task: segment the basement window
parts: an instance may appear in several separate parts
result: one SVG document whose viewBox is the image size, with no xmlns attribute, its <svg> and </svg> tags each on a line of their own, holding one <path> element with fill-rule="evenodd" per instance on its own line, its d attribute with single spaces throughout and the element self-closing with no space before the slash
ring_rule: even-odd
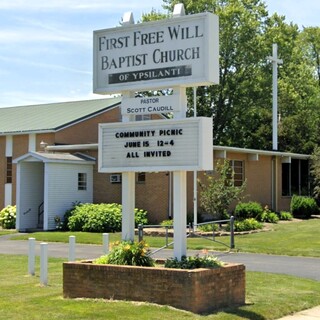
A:
<svg viewBox="0 0 320 320">
<path fill-rule="evenodd" d="M 78 173 L 78 190 L 87 190 L 87 173 Z"/>
</svg>

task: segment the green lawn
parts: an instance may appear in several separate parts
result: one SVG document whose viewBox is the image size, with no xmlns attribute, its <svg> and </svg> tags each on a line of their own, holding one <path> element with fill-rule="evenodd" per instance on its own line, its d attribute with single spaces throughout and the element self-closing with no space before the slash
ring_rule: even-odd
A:
<svg viewBox="0 0 320 320">
<path fill-rule="evenodd" d="M 243 252 L 260 253 L 295 256 L 299 256 L 320 257 L 320 239 L 319 235 L 320 225 L 320 219 L 312 219 L 296 222 L 273 224 L 272 226 L 273 231 L 263 232 L 246 235 L 236 235 L 235 240 L 236 250 Z M 77 243 L 102 244 L 102 235 L 99 233 L 73 232 L 54 232 L 42 232 L 34 233 L 23 236 L 18 236 L 14 239 L 26 239 L 29 237 L 35 237 L 38 241 L 59 242 L 68 242 L 69 235 L 75 235 Z M 190 238 L 188 241 L 188 249 L 226 250 L 226 247 L 214 242 L 205 239 L 197 238 Z M 144 238 L 151 247 L 160 247 L 164 245 L 165 241 L 164 237 L 153 237 L 147 236 Z M 110 242 L 120 240 L 122 234 L 118 233 L 110 233 Z M 216 240 L 229 244 L 230 238 L 225 237 L 216 237 Z M 172 241 L 171 237 L 168 241 Z"/>
<path fill-rule="evenodd" d="M 287 314 L 315 306 L 320 304 L 320 282 L 287 276 L 251 272 L 247 272 L 247 290 L 246 305 L 240 308 L 226 309 L 222 312 L 213 313 L 205 316 L 201 316 L 168 307 L 142 303 L 107 301 L 100 299 L 62 299 L 62 259 L 49 259 L 49 279 L 47 288 L 39 285 L 39 261 L 37 260 L 36 276 L 27 276 L 27 256 L 0 255 L 0 319 L 6 320 L 8 319 L 23 320 L 27 319 L 38 320 L 64 319 L 69 320 L 94 319 L 139 319 L 143 320 L 202 319 L 212 320 L 217 319 L 221 320 L 234 319 L 252 319 L 256 320 L 271 319 L 277 319 Z"/>
<path fill-rule="evenodd" d="M 3 236 L 4 235 L 16 233 L 16 231 L 14 230 L 6 230 L 0 229 L 0 236 Z"/>
</svg>

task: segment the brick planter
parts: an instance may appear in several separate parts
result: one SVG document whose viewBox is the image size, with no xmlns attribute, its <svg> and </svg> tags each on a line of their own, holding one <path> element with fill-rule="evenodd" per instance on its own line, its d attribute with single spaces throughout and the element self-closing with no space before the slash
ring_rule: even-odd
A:
<svg viewBox="0 0 320 320">
<path fill-rule="evenodd" d="M 124 266 L 110 265 L 97 265 L 86 262 L 67 262 L 63 264 L 63 293 L 65 298 L 100 298 L 120 300 L 145 301 L 165 305 L 170 305 L 177 308 L 187 310 L 196 313 L 206 313 L 220 308 L 241 305 L 245 304 L 245 266 L 241 264 L 229 264 L 220 268 L 212 269 L 201 269 L 189 270 L 147 267 Z"/>
</svg>

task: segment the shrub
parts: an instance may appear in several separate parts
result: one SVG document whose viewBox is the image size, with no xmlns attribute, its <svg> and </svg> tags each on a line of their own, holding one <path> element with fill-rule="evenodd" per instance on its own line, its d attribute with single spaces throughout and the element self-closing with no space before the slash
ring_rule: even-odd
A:
<svg viewBox="0 0 320 320">
<path fill-rule="evenodd" d="M 145 266 L 154 266 L 154 261 L 150 255 L 150 251 L 147 244 L 143 241 L 138 242 L 128 241 L 118 242 L 114 243 L 111 252 L 107 255 L 102 256 L 94 261 L 93 263 L 98 264 L 109 264 L 122 265 Z"/>
<path fill-rule="evenodd" d="M 164 220 L 159 224 L 164 227 L 169 226 L 173 226 L 173 222 L 174 222 L 171 218 L 171 221 L 169 218 L 168 220 Z"/>
<path fill-rule="evenodd" d="M 207 255 L 203 257 L 199 257 L 199 255 L 194 256 L 196 257 L 188 256 L 190 257 L 182 256 L 181 260 L 180 262 L 177 258 L 173 258 L 167 259 L 164 266 L 167 268 L 187 269 L 206 268 L 217 268 L 222 266 L 224 264 L 216 257 L 214 257 Z"/>
<path fill-rule="evenodd" d="M 257 221 L 256 219 L 252 218 L 242 220 L 234 222 L 234 231 L 239 232 L 255 230 L 264 228 L 263 227 L 263 224 Z M 228 225 L 226 229 L 230 231 L 230 225 Z"/>
<path fill-rule="evenodd" d="M 307 219 L 311 217 L 311 215 L 319 213 L 319 209 L 316 202 L 314 198 L 304 196 L 300 196 L 294 195 L 291 200 L 290 208 L 291 210 L 292 215 L 297 218 L 307 218 Z"/>
<path fill-rule="evenodd" d="M 199 180 L 201 189 L 200 194 L 200 203 L 201 207 L 206 214 L 210 214 L 215 220 L 224 219 L 229 216 L 228 215 L 227 211 L 230 205 L 234 201 L 239 201 L 243 199 L 243 194 L 245 190 L 246 186 L 246 181 L 240 186 L 234 186 L 234 173 L 230 164 L 228 160 L 226 160 L 222 163 L 218 162 L 215 167 L 217 175 L 215 177 L 206 175 L 207 180 L 205 184 L 202 184 Z"/>
<path fill-rule="evenodd" d="M 218 231 L 219 228 L 217 224 L 215 223 L 216 224 L 211 223 L 213 224 L 209 224 L 201 225 L 197 227 L 198 229 L 199 230 L 203 232 L 209 232 Z"/>
<path fill-rule="evenodd" d="M 279 218 L 277 214 L 271 211 L 268 207 L 269 206 L 265 206 L 265 207 L 261 215 L 257 216 L 257 220 L 261 222 L 277 223 L 279 220 Z"/>
<path fill-rule="evenodd" d="M 8 205 L 8 206 L 1 210 L 0 213 L 0 225 L 5 229 L 15 229 L 16 219 L 16 206 L 14 206 Z"/>
<path fill-rule="evenodd" d="M 281 211 L 279 214 L 279 219 L 281 220 L 285 220 L 289 221 L 287 220 L 292 220 L 293 218 L 292 214 L 289 212 Z"/>
<path fill-rule="evenodd" d="M 66 214 L 68 214 L 68 221 L 67 226 L 69 230 L 74 231 L 101 232 L 112 232 L 121 231 L 122 219 L 122 206 L 119 204 L 113 203 L 111 204 L 79 204 L 74 207 L 71 211 L 67 211 Z M 148 223 L 147 216 L 147 212 L 139 209 L 135 209 L 135 225 Z"/>
<path fill-rule="evenodd" d="M 235 207 L 235 211 L 234 213 L 236 218 L 242 220 L 242 219 L 255 218 L 255 219 L 258 217 L 263 213 L 263 209 L 261 205 L 257 202 L 255 202 L 251 201 L 251 202 L 244 203 L 240 203 Z"/>
</svg>

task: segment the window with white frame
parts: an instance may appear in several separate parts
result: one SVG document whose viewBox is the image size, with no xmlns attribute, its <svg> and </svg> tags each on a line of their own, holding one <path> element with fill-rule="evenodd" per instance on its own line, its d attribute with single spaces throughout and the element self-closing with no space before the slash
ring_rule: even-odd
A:
<svg viewBox="0 0 320 320">
<path fill-rule="evenodd" d="M 230 160 L 229 163 L 233 173 L 234 186 L 239 186 L 239 187 L 243 185 L 245 177 L 244 176 L 244 161 L 238 160 Z"/>
<path fill-rule="evenodd" d="M 78 173 L 78 190 L 87 190 L 87 173 Z"/>
</svg>

